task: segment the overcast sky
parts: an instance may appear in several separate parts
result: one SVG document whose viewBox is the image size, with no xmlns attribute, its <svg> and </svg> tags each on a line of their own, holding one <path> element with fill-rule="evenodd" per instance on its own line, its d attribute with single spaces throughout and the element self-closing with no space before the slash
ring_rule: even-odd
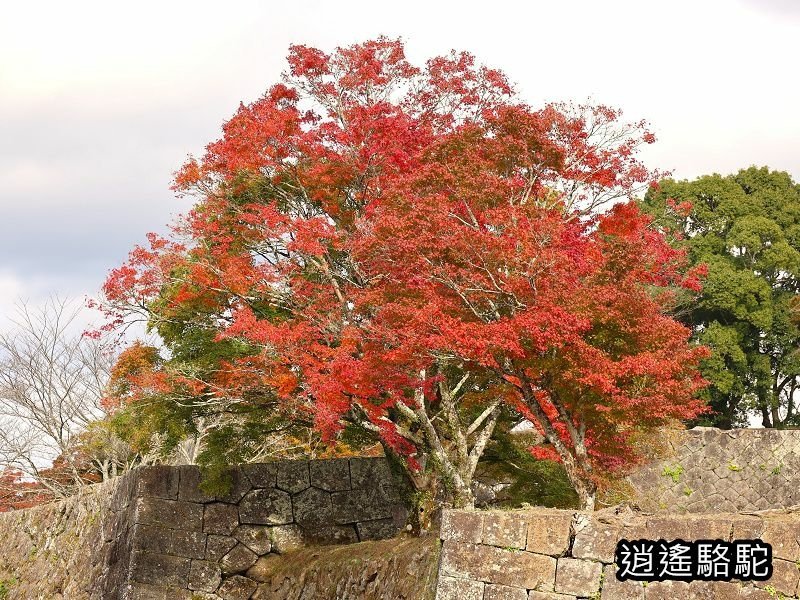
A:
<svg viewBox="0 0 800 600">
<path fill-rule="evenodd" d="M 469 50 L 487 64 L 503 69 L 532 104 L 553 100 L 592 100 L 622 108 L 630 120 L 647 119 L 660 140 L 645 154 L 648 164 L 687 179 L 709 172 L 727 173 L 755 164 L 788 171 L 800 182 L 800 86 L 797 45 L 800 35 L 800 2 L 789 0 L 703 0 L 660 2 L 634 0 L 519 2 L 409 1 L 389 3 L 337 1 L 245 2 L 76 2 L 3 2 L 0 27 L 0 311 L 6 311 L 18 295 L 35 300 L 52 293 L 75 297 L 95 295 L 105 276 L 148 231 L 162 231 L 173 216 L 189 208 L 168 190 L 172 173 L 190 153 L 196 154 L 219 135 L 220 127 L 241 102 L 253 101 L 279 77 L 290 42 L 331 48 L 383 35 L 404 37 L 411 60 L 420 61 L 453 48 Z"/>
</svg>

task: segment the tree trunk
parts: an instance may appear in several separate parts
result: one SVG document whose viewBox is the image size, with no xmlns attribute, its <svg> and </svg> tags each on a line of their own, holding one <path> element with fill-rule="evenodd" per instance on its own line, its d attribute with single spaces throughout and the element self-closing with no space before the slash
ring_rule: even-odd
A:
<svg viewBox="0 0 800 600">
<path fill-rule="evenodd" d="M 577 466 L 573 460 L 563 460 L 563 464 L 567 476 L 578 496 L 581 510 L 590 511 L 594 511 L 596 502 L 597 487 L 595 483 L 582 477 Z"/>
</svg>

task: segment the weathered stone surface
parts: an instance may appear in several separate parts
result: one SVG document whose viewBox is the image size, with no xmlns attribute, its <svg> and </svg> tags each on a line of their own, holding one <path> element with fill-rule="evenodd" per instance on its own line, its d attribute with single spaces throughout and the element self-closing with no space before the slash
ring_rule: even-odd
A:
<svg viewBox="0 0 800 600">
<path fill-rule="evenodd" d="M 576 600 L 575 596 L 543 591 L 531 590 L 528 594 L 528 600 Z"/>
<path fill-rule="evenodd" d="M 159 498 L 176 500 L 178 496 L 180 477 L 180 472 L 176 469 L 172 467 L 164 465 L 155 465 L 140 468 L 138 474 L 137 480 L 138 488 L 136 493 L 140 496 L 149 496 Z"/>
<path fill-rule="evenodd" d="M 484 583 L 479 581 L 473 581 L 444 576 L 441 576 L 438 585 L 436 600 L 484 600 Z"/>
<path fill-rule="evenodd" d="M 282 461 L 277 464 L 277 481 L 276 485 L 280 489 L 293 494 L 297 493 L 309 487 L 310 483 L 309 466 L 308 461 L 301 461 Z"/>
<path fill-rule="evenodd" d="M 310 487 L 293 496 L 292 501 L 294 521 L 304 527 L 311 527 L 324 525 L 332 522 L 333 518 L 333 509 L 330 493 L 317 488 Z"/>
<path fill-rule="evenodd" d="M 245 475 L 241 468 L 237 467 L 230 469 L 226 475 L 229 485 L 227 491 L 216 495 L 216 499 L 222 502 L 234 504 L 238 503 L 252 487 L 250 480 Z"/>
<path fill-rule="evenodd" d="M 276 570 L 282 563 L 279 555 L 275 553 L 260 557 L 252 567 L 246 572 L 246 576 L 251 579 L 258 582 L 264 582 L 269 581 L 276 571 Z"/>
<path fill-rule="evenodd" d="M 234 547 L 238 542 L 236 539 L 230 536 L 216 535 L 209 535 L 207 540 L 206 549 L 206 554 L 205 559 L 213 561 L 218 561 Z"/>
<path fill-rule="evenodd" d="M 355 545 L 306 548 L 286 556 L 280 556 L 270 580 L 261 584 L 251 600 L 313 600 L 433 600 L 437 565 L 437 540 L 432 536 L 425 537 L 363 543 Z"/>
<path fill-rule="evenodd" d="M 564 554 L 569 546 L 571 525 L 573 517 L 572 513 L 565 511 L 552 511 L 548 513 L 534 513 L 526 517 L 527 521 L 527 536 L 526 549 L 532 552 L 556 556 Z"/>
<path fill-rule="evenodd" d="M 310 482 L 312 486 L 331 492 L 336 491 L 343 491 L 351 489 L 349 459 L 333 459 L 329 460 L 310 461 Z"/>
<path fill-rule="evenodd" d="M 645 589 L 641 582 L 631 581 L 633 580 L 619 581 L 616 577 L 616 567 L 613 565 L 606 565 L 603 569 L 603 580 L 601 600 L 643 600 L 645 597 Z"/>
<path fill-rule="evenodd" d="M 637 504 L 647 511 L 710 513 L 748 511 L 788 507 L 800 504 L 800 488 L 795 484 L 792 474 L 798 472 L 800 451 L 800 430 L 777 431 L 754 429 L 726 431 L 710 428 L 696 428 L 688 431 L 664 431 L 666 437 L 673 436 L 673 453 L 635 471 L 628 479 L 635 492 Z"/>
<path fill-rule="evenodd" d="M 323 525 L 325 526 L 309 527 L 302 528 L 302 537 L 305 542 L 309 544 L 344 544 L 357 543 L 359 539 L 354 525 Z"/>
<path fill-rule="evenodd" d="M 136 550 L 196 559 L 204 559 L 206 547 L 206 537 L 203 533 L 194 531 L 185 531 L 157 526 L 139 524 L 134 526 L 133 547 Z"/>
<path fill-rule="evenodd" d="M 525 520 L 521 518 L 519 513 L 509 512 L 489 512 L 484 517 L 483 534 L 482 536 L 484 544 L 502 547 L 523 549 L 526 547 L 527 529 L 528 524 Z"/>
<path fill-rule="evenodd" d="M 270 528 L 265 526 L 249 525 L 242 525 L 237 528 L 233 534 L 235 538 L 256 554 L 260 556 L 269 553 L 271 549 L 271 535 Z"/>
<path fill-rule="evenodd" d="M 442 540 L 454 540 L 478 544 L 482 542 L 482 537 L 484 518 L 484 513 L 480 511 L 444 510 L 442 516 L 440 535 Z"/>
<path fill-rule="evenodd" d="M 259 557 L 244 545 L 239 543 L 225 555 L 220 562 L 221 569 L 224 574 L 239 573 L 243 573 L 253 566 Z"/>
<path fill-rule="evenodd" d="M 645 600 L 707 600 L 714 598 L 713 593 L 713 582 L 694 581 L 690 583 L 679 581 L 666 580 L 661 582 L 649 582 L 645 588 Z"/>
<path fill-rule="evenodd" d="M 756 586 L 763 588 L 770 586 L 780 593 L 789 596 L 795 596 L 800 582 L 800 569 L 797 563 L 773 558 L 773 574 L 771 578 L 764 582 L 755 582 Z"/>
<path fill-rule="evenodd" d="M 220 566 L 214 562 L 199 560 L 193 560 L 191 563 L 188 578 L 188 585 L 189 589 L 199 591 L 212 592 L 216 591 L 221 581 L 222 575 Z"/>
<path fill-rule="evenodd" d="M 239 521 L 244 524 L 287 524 L 293 521 L 291 496 L 286 492 L 276 489 L 257 489 L 247 493 L 239 504 Z"/>
<path fill-rule="evenodd" d="M 352 489 L 376 487 L 381 482 L 388 482 L 392 481 L 392 474 L 388 463 L 385 458 L 349 458 Z"/>
<path fill-rule="evenodd" d="M 258 587 L 257 583 L 245 577 L 239 575 L 235 575 L 225 580 L 217 591 L 217 595 L 224 600 L 249 600 Z"/>
<path fill-rule="evenodd" d="M 766 518 L 764 524 L 762 538 L 764 542 L 771 544 L 774 557 L 792 561 L 796 561 L 800 560 L 800 544 L 797 542 L 800 537 L 800 520 L 791 520 L 787 518 Z"/>
<path fill-rule="evenodd" d="M 170 587 L 187 588 L 190 565 L 190 559 L 153 553 L 133 552 L 131 556 L 131 568 L 130 575 L 132 581 L 153 585 Z"/>
<path fill-rule="evenodd" d="M 177 588 L 169 588 L 141 583 L 133 583 L 126 586 L 124 593 L 124 600 L 195 600 L 192 593 L 188 590 Z"/>
<path fill-rule="evenodd" d="M 183 465 L 176 468 L 179 474 L 179 484 L 178 501 L 201 503 L 210 502 L 214 500 L 214 496 L 201 490 L 200 485 L 202 481 L 201 474 L 199 467 L 192 465 Z"/>
<path fill-rule="evenodd" d="M 523 588 L 494 584 L 488 584 L 485 586 L 483 600 L 527 600 L 528 596 L 527 590 Z"/>
<path fill-rule="evenodd" d="M 273 551 L 281 554 L 293 551 L 303 547 L 304 543 L 303 531 L 298 525 L 284 525 L 271 528 L 271 541 Z"/>
<path fill-rule="evenodd" d="M 219 503 L 205 504 L 203 522 L 203 531 L 208 534 L 229 535 L 236 529 L 239 524 L 239 510 L 237 506 L 229 504 Z"/>
<path fill-rule="evenodd" d="M 375 520 L 392 517 L 392 509 L 390 505 L 379 491 L 374 489 L 356 489 L 348 491 L 331 493 L 332 513 L 334 522 L 340 524 L 352 523 L 369 520 Z"/>
<path fill-rule="evenodd" d="M 155 498 L 140 498 L 137 503 L 134 522 L 139 524 L 154 525 L 172 529 L 184 529 L 190 531 L 202 531 L 202 523 L 203 505 Z"/>
<path fill-rule="evenodd" d="M 246 476 L 250 482 L 253 488 L 272 488 L 276 486 L 277 468 L 276 463 L 262 463 L 258 464 L 246 464 L 241 467 Z"/>
<path fill-rule="evenodd" d="M 506 550 L 494 547 L 447 541 L 443 544 L 441 572 L 446 575 L 527 588 L 553 589 L 555 576 L 556 560 L 551 557 L 523 551 Z"/>
<path fill-rule="evenodd" d="M 389 539 L 398 534 L 398 528 L 393 519 L 382 519 L 382 520 L 358 522 L 356 526 L 360 541 Z"/>
<path fill-rule="evenodd" d="M 573 544 L 572 555 L 577 558 L 583 558 L 601 561 L 607 563 L 613 562 L 616 545 L 622 531 L 621 525 L 604 523 L 592 520 L 589 524 L 576 533 Z"/>
<path fill-rule="evenodd" d="M 555 592 L 580 596 L 589 596 L 599 591 L 602 566 L 599 562 L 562 557 L 557 560 L 555 587 Z"/>
</svg>

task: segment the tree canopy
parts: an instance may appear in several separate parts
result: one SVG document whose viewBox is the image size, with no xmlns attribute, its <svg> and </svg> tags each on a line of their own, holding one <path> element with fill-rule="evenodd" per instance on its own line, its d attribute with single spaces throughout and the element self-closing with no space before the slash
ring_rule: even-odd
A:
<svg viewBox="0 0 800 600">
<path fill-rule="evenodd" d="M 726 428 L 746 425 L 749 413 L 757 410 L 766 428 L 800 424 L 795 398 L 800 374 L 800 331 L 797 320 L 797 297 L 800 281 L 800 188 L 787 173 L 752 167 L 729 176 L 709 175 L 690 181 L 665 180 L 647 194 L 643 203 L 645 209 L 658 217 L 658 223 L 675 236 L 675 245 L 686 250 L 693 265 L 707 265 L 707 275 L 701 296 L 683 304 L 679 310 L 680 319 L 694 330 L 696 339 L 712 349 L 712 354 L 702 365 L 703 376 L 711 383 L 706 393 L 714 412 L 703 421 Z"/>
<path fill-rule="evenodd" d="M 168 240 L 151 234 L 149 247 L 134 249 L 127 263 L 109 274 L 103 303 L 115 326 L 139 314 L 160 334 L 171 356 L 119 387 L 120 404 L 131 407 L 154 395 L 167 400 L 160 410 L 223 415 L 218 428 L 244 423 L 232 410 L 312 424 L 325 440 L 334 440 L 354 426 L 378 439 L 415 485 L 456 505 L 472 504 L 471 478 L 503 410 L 531 420 L 550 444 L 544 453 L 561 461 L 585 508 L 593 506 L 600 470 L 615 470 L 634 458 L 630 436 L 672 418 L 692 418 L 704 409 L 696 394 L 703 384 L 696 367 L 706 350 L 689 342 L 690 330 L 666 314 L 679 293 L 698 290 L 697 273 L 689 271 L 683 250 L 672 248 L 631 199 L 657 177 L 636 159 L 637 147 L 654 139 L 642 123 L 627 124 L 609 107 L 556 105 L 534 108 L 523 103 L 501 72 L 480 65 L 467 53 L 453 53 L 416 67 L 405 58 L 402 42 L 382 38 L 327 53 L 303 46 L 291 47 L 287 76 L 252 104 L 242 105 L 201 159 L 190 159 L 176 175 L 176 191 L 195 195 L 197 203 Z"/>
</svg>

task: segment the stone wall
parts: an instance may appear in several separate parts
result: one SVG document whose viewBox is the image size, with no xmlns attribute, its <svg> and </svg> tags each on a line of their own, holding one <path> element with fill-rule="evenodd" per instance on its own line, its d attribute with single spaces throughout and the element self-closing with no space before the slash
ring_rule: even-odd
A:
<svg viewBox="0 0 800 600">
<path fill-rule="evenodd" d="M 445 511 L 441 531 L 442 547 L 436 600 L 575 600 L 579 598 L 598 600 L 705 600 L 713 598 L 718 600 L 796 598 L 800 580 L 800 514 L 784 509 L 753 514 L 681 515 L 645 514 L 627 510 L 610 509 L 589 514 L 555 509 L 537 509 L 520 511 Z M 773 546 L 773 577 L 767 582 L 653 582 L 646 584 L 631 581 L 621 582 L 615 577 L 614 552 L 619 539 L 681 539 L 688 541 L 703 539 L 753 539 L 759 537 Z"/>
<path fill-rule="evenodd" d="M 749 511 L 788 507 L 800 504 L 800 486 L 797 479 L 800 475 L 800 430 L 744 429 L 726 431 L 713 428 L 695 428 L 676 435 L 668 441 L 667 456 L 638 470 L 628 478 L 633 490 L 633 499 L 643 510 L 695 513 Z"/>
<path fill-rule="evenodd" d="M 103 526 L 110 522 L 112 501 L 123 480 L 119 479 L 89 487 L 69 499 L 25 510 L 0 513 L 0 588 L 4 593 L 0 597 L 10 600 L 28 600 L 81 599 L 99 596 L 99 591 L 105 584 L 106 570 L 111 544 L 105 542 Z"/>
<path fill-rule="evenodd" d="M 243 600 L 272 597 L 272 580 L 277 557 L 305 547 L 378 540 L 394 536 L 406 521 L 406 509 L 384 458 L 354 458 L 310 461 L 290 461 L 241 466 L 230 471 L 233 484 L 229 492 L 214 496 L 200 490 L 200 471 L 195 467 L 146 467 L 101 486 L 94 486 L 75 498 L 33 509 L 0 515 L 0 577 L 8 581 L 8 600 L 42 598 L 152 600 Z"/>
</svg>

